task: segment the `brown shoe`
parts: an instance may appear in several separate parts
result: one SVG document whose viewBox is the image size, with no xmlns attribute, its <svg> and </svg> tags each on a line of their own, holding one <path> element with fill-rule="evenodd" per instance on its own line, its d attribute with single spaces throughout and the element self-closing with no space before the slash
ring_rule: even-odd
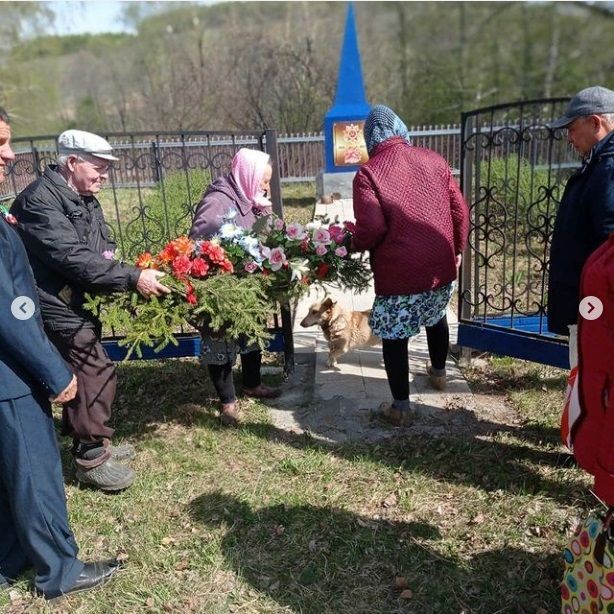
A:
<svg viewBox="0 0 614 614">
<path fill-rule="evenodd" d="M 447 381 L 444 368 L 444 375 L 435 375 L 433 372 L 433 368 L 429 360 L 426 363 L 426 371 L 429 377 L 429 381 L 432 387 L 436 390 L 441 391 L 445 390 L 447 383 Z"/>
<path fill-rule="evenodd" d="M 403 410 L 396 409 L 390 402 L 382 402 L 376 411 L 372 413 L 372 418 L 376 418 L 398 427 L 409 425 L 411 415 L 410 410 Z"/>
<path fill-rule="evenodd" d="M 223 426 L 227 426 L 236 427 L 240 424 L 241 413 L 239 408 L 236 402 L 232 402 L 230 403 L 222 404 L 222 409 L 220 415 L 220 421 Z"/>
<path fill-rule="evenodd" d="M 263 384 L 261 384 L 255 388 L 243 388 L 243 393 L 247 396 L 255 398 L 262 398 L 269 399 L 279 397 L 281 393 L 281 389 L 267 386 Z"/>
</svg>

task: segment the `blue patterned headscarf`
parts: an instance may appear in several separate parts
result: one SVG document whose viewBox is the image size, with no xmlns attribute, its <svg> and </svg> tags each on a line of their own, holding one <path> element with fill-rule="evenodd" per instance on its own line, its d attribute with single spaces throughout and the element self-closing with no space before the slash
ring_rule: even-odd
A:
<svg viewBox="0 0 614 614">
<path fill-rule="evenodd" d="M 376 105 L 371 110 L 365 121 L 364 134 L 368 153 L 371 154 L 372 150 L 380 143 L 392 137 L 401 137 L 411 144 L 408 129 L 404 122 L 389 108 L 383 105 Z"/>
</svg>

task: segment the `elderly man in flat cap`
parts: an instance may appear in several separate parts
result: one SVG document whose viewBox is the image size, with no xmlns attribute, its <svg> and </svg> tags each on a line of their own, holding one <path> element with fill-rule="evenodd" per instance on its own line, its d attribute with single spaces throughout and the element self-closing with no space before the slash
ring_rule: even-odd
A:
<svg viewBox="0 0 614 614">
<path fill-rule="evenodd" d="M 607 238 L 609 233 L 614 232 L 614 91 L 600 86 L 594 86 L 582 90 L 572 98 L 563 117 L 552 123 L 550 128 L 566 128 L 569 142 L 583 158 L 582 165 L 568 180 L 557 215 L 551 244 L 548 298 L 548 327 L 551 332 L 569 337 L 570 361 L 572 369 L 577 363 L 577 325 L 580 296 L 580 279 L 583 267 L 588 258 Z"/>
<path fill-rule="evenodd" d="M 35 277 L 45 328 L 49 337 L 75 372 L 78 383 L 77 397 L 63 406 L 63 433 L 73 438 L 72 452 L 79 482 L 109 491 L 123 490 L 133 483 L 136 474 L 129 466 L 121 462 L 134 457 L 134 448 L 128 444 L 117 446 L 110 445 L 113 431 L 108 425 L 116 389 L 116 370 L 100 342 L 101 328 L 99 321 L 83 307 L 85 291 L 112 291 L 136 289 L 144 296 L 158 295 L 170 291 L 157 280 L 163 274 L 154 270 L 141 270 L 108 257 L 116 245 L 110 240 L 101 207 L 96 196 L 108 176 L 110 165 L 116 158 L 109 143 L 98 135 L 78 130 L 67 130 L 59 136 L 57 164 L 48 166 L 42 175 L 18 195 L 10 210 L 17 220 L 17 229 L 25 245 Z"/>
</svg>

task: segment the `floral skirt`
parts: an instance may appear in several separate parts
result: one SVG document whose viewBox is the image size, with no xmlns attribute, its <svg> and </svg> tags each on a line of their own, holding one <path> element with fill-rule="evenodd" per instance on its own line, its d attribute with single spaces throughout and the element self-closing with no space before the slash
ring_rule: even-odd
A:
<svg viewBox="0 0 614 614">
<path fill-rule="evenodd" d="M 422 326 L 433 326 L 444 317 L 454 288 L 454 282 L 437 289 L 417 294 L 405 295 L 383 296 L 377 295 L 374 302 L 369 322 L 374 334 L 385 339 L 401 339 L 416 336 Z"/>
</svg>

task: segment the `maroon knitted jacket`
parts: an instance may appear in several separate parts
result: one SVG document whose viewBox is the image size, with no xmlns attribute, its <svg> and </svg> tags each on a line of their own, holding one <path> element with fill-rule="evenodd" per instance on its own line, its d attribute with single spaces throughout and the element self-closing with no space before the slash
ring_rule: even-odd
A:
<svg viewBox="0 0 614 614">
<path fill-rule="evenodd" d="M 411 146 L 401 137 L 393 137 L 377 145 L 371 153 L 371 157 L 358 171 L 353 182 L 353 203 L 356 226 L 354 245 L 360 251 L 369 250 L 376 294 L 385 296 L 414 294 L 438 288 L 455 280 L 457 275 L 455 263 L 456 256 L 464 251 L 467 239 L 469 218 L 468 209 L 446 161 L 438 154 L 428 149 Z"/>
</svg>

